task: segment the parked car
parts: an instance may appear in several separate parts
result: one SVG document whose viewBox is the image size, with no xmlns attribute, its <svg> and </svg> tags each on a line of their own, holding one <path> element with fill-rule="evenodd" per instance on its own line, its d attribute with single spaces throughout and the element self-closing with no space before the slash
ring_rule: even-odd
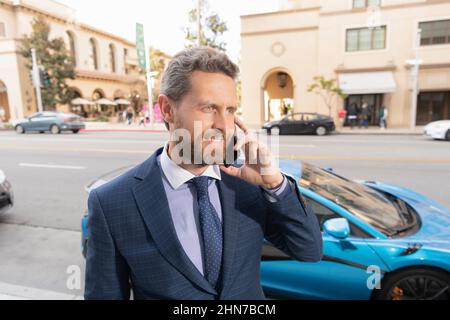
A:
<svg viewBox="0 0 450 320">
<path fill-rule="evenodd" d="M 14 196 L 11 184 L 10 183 L 7 179 L 5 174 L 1 169 L 0 171 L 0 214 L 3 214 L 7 210 L 13 206 L 14 202 Z"/>
<path fill-rule="evenodd" d="M 81 120 L 80 116 L 74 114 L 58 112 L 39 112 L 31 115 L 23 119 L 13 121 L 13 126 L 15 130 L 18 134 L 22 134 L 26 132 L 36 131 L 42 133 L 48 131 L 53 134 L 58 134 L 64 131 L 71 131 L 76 134 L 81 130 L 85 129 L 85 125 Z"/>
<path fill-rule="evenodd" d="M 274 121 L 264 124 L 263 129 L 266 130 L 267 134 L 276 135 L 301 134 L 315 134 L 321 136 L 326 135 L 334 131 L 336 127 L 333 119 L 328 116 L 315 113 L 295 113 L 285 116 L 282 120 Z"/>
<path fill-rule="evenodd" d="M 450 141 L 450 120 L 443 120 L 439 121 L 433 122 L 425 126 L 424 130 L 424 134 L 434 139 L 441 140 L 445 140 Z"/>
<path fill-rule="evenodd" d="M 372 181 L 352 181 L 338 175 L 330 169 L 321 169 L 309 164 L 291 160 L 280 160 L 280 168 L 299 182 L 299 188 L 307 203 L 314 211 L 322 229 L 324 248 L 324 255 L 321 262 L 315 263 L 295 261 L 266 241 L 263 250 L 261 262 L 261 283 L 267 297 L 274 298 L 303 299 L 328 299 L 363 300 L 369 299 L 396 300 L 423 299 L 450 299 L 450 210 L 423 195 L 399 186 Z M 120 175 L 133 167 L 125 167 L 112 172 L 95 180 L 86 187 L 87 193 Z M 85 255 L 88 245 L 88 217 L 86 213 L 82 219 L 82 250 Z"/>
</svg>

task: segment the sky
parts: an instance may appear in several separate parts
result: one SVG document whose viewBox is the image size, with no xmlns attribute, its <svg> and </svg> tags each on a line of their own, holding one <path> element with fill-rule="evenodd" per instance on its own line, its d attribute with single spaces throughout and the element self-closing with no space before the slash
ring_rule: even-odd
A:
<svg viewBox="0 0 450 320">
<path fill-rule="evenodd" d="M 196 7 L 196 0 L 128 0 L 124 1 L 98 0 L 58 0 L 58 1 L 76 10 L 76 20 L 135 42 L 135 23 L 139 22 L 144 24 L 146 42 L 147 46 L 153 46 L 171 55 L 176 53 L 184 48 L 184 34 L 183 29 L 188 23 L 188 14 L 189 10 Z M 221 18 L 226 21 L 229 29 L 224 35 L 223 39 L 227 44 L 227 53 L 236 63 L 239 58 L 240 46 L 240 16 L 247 14 L 276 11 L 279 6 L 279 0 L 207 0 L 208 5 L 212 12 L 218 13 Z"/>
</svg>

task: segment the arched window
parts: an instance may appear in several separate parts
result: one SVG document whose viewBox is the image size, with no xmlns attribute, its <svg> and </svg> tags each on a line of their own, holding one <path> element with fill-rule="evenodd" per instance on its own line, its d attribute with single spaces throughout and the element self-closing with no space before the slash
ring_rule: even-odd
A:
<svg viewBox="0 0 450 320">
<path fill-rule="evenodd" d="M 67 31 L 68 40 L 69 44 L 69 50 L 74 62 L 74 65 L 77 65 L 76 49 L 75 42 L 75 38 L 74 34 L 70 31 Z"/>
<path fill-rule="evenodd" d="M 128 61 L 128 49 L 126 48 L 124 48 L 124 53 L 123 58 L 124 56 L 124 63 L 123 61 L 125 68 L 125 74 L 128 74 L 129 72 L 129 70 L 127 66 L 128 64 L 127 59 Z"/>
<path fill-rule="evenodd" d="M 110 64 L 111 72 L 114 73 L 116 72 L 116 61 L 115 52 L 115 48 L 113 44 L 110 44 L 109 46 L 109 50 Z"/>
<path fill-rule="evenodd" d="M 94 70 L 98 70 L 99 63 L 98 62 L 97 43 L 95 39 L 93 38 L 90 39 L 91 53 L 90 58 L 91 66 L 93 66 Z"/>
</svg>

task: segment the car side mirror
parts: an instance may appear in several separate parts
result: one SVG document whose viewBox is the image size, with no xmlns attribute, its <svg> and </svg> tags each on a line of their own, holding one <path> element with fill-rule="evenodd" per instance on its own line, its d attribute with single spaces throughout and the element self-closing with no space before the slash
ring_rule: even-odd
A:
<svg viewBox="0 0 450 320">
<path fill-rule="evenodd" d="M 343 218 L 335 218 L 333 219 L 328 220 L 324 223 L 323 228 L 324 232 L 331 236 L 340 240 L 343 240 L 349 237 L 350 233 L 350 227 L 347 219 Z"/>
</svg>

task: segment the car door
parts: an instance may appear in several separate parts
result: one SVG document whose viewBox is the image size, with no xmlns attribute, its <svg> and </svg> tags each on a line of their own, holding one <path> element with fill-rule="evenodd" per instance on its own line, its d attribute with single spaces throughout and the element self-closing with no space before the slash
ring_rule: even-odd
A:
<svg viewBox="0 0 450 320">
<path fill-rule="evenodd" d="M 43 118 L 40 124 L 40 130 L 45 131 L 46 131 L 50 130 L 50 126 L 53 124 L 58 123 L 58 117 L 56 113 L 44 113 Z"/>
<path fill-rule="evenodd" d="M 42 121 L 44 120 L 43 115 L 42 113 L 37 113 L 28 117 L 28 121 L 26 121 L 23 123 L 23 127 L 28 131 L 35 131 L 40 130 L 40 128 L 42 125 Z"/>
<path fill-rule="evenodd" d="M 314 299 L 369 299 L 372 291 L 366 284 L 371 275 L 368 271 L 368 266 L 379 266 L 382 271 L 386 267 L 378 256 L 366 242 L 365 239 L 370 236 L 361 229 L 350 223 L 351 231 L 350 237 L 344 240 L 339 240 L 322 232 L 323 238 L 323 260 L 317 263 L 303 262 L 292 260 L 279 250 L 268 244 L 264 246 L 261 267 L 262 286 L 268 297 L 283 298 Z M 329 219 L 343 217 L 329 208 L 310 198 L 305 197 L 308 203 L 316 214 L 321 226 Z"/>
<path fill-rule="evenodd" d="M 316 115 L 312 114 L 304 114 L 303 121 L 302 125 L 303 123 L 302 129 L 303 129 L 302 133 L 315 133 L 317 126 L 317 121 L 318 119 Z"/>
<path fill-rule="evenodd" d="M 284 125 L 285 129 L 284 132 L 290 134 L 294 134 L 299 133 L 299 126 L 301 126 L 301 114 L 290 114 L 287 118 L 287 120 Z"/>
</svg>

